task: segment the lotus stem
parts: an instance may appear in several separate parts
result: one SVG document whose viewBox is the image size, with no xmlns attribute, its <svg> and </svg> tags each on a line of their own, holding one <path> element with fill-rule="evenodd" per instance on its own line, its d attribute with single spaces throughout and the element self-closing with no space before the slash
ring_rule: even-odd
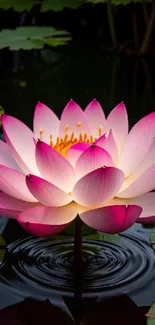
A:
<svg viewBox="0 0 155 325">
<path fill-rule="evenodd" d="M 82 295 L 82 255 L 83 257 L 82 250 L 82 221 L 79 217 L 78 214 L 75 221 L 75 225 L 74 244 L 74 266 L 75 284 L 75 297 L 81 297 Z"/>
</svg>

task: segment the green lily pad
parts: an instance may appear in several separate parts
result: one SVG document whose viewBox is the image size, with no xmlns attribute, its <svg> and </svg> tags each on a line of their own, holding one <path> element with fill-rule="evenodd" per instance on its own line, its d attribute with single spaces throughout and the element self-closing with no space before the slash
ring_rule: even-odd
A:
<svg viewBox="0 0 155 325">
<path fill-rule="evenodd" d="M 151 233 L 150 240 L 152 248 L 155 250 L 155 228 L 153 228 Z"/>
<path fill-rule="evenodd" d="M 145 315 L 147 318 L 147 325 L 155 325 L 155 304 L 154 302 L 146 315 Z"/>
<path fill-rule="evenodd" d="M 14 1 L 10 0 L 0 0 L 0 8 L 5 9 L 3 10 L 7 10 L 11 8 L 12 8 L 16 11 L 22 12 L 23 11 L 27 10 L 31 10 L 33 6 L 39 2 L 41 1 L 37 0 L 12 0 Z"/>
<path fill-rule="evenodd" d="M 11 8 L 12 8 L 16 11 L 22 12 L 25 11 L 30 11 L 34 6 L 39 5 L 41 6 L 41 11 L 47 11 L 51 10 L 56 11 L 60 11 L 64 9 L 64 8 L 68 8 L 75 9 L 83 3 L 83 1 L 81 0 L 37 0 L 0 0 L 0 8 L 7 10 Z"/>
<path fill-rule="evenodd" d="M 111 234 L 103 233 L 99 233 L 101 237 L 102 236 L 103 236 L 103 240 L 109 242 L 119 242 L 120 241 L 120 237 L 119 234 Z"/>
<path fill-rule="evenodd" d="M 97 240 L 109 242 L 117 242 L 121 239 L 120 238 L 119 234 L 111 234 L 103 233 L 97 232 L 99 233 L 95 233 L 87 236 L 84 236 L 85 239 L 93 240 Z"/>
<path fill-rule="evenodd" d="M 39 49 L 43 48 L 45 44 L 52 45 L 50 46 L 55 46 L 62 45 L 68 43 L 71 38 L 70 37 L 68 32 L 66 31 L 62 31 L 54 29 L 56 28 L 50 27 L 41 27 L 32 26 L 28 27 L 19 27 L 13 30 L 5 29 L 3 29 L 0 33 L 0 49 L 4 48 L 9 47 L 10 50 L 16 50 L 25 49 L 23 50 Z"/>
<path fill-rule="evenodd" d="M 144 0 L 111 0 L 111 1 L 110 3 L 114 5 L 127 5 L 131 3 L 143 3 Z M 87 0 L 85 1 L 91 3 L 95 4 L 102 3 L 106 3 L 110 0 Z M 147 2 L 152 2 L 152 0 L 147 0 Z"/>
<path fill-rule="evenodd" d="M 47 10 L 60 11 L 64 9 L 62 8 L 68 8 L 75 9 L 82 4 L 83 1 L 81 0 L 62 0 L 60 1 L 56 0 L 44 0 L 42 3 L 41 7 L 41 11 L 49 11 Z"/>
<path fill-rule="evenodd" d="M 1 264 L 4 258 L 6 251 L 6 244 L 2 236 L 0 236 L 0 264 Z"/>
</svg>

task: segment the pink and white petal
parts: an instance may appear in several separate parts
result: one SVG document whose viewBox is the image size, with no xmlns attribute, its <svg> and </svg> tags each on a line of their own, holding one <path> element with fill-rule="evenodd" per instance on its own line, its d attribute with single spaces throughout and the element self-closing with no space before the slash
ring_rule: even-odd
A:
<svg viewBox="0 0 155 325">
<path fill-rule="evenodd" d="M 141 175 L 149 168 L 154 164 L 155 160 L 155 141 L 154 141 L 149 151 L 142 162 L 141 163 L 138 167 L 128 178 L 129 180 L 130 178 L 131 176 L 133 180 L 135 180 Z"/>
<path fill-rule="evenodd" d="M 151 193 L 146 193 L 142 195 L 136 197 L 130 198 L 114 198 L 106 203 L 106 205 L 136 205 L 141 206 L 142 210 L 142 212 L 137 222 L 144 223 L 154 223 L 155 221 L 155 192 L 149 192 Z"/>
<path fill-rule="evenodd" d="M 138 220 L 138 222 L 143 223 L 150 223 L 155 222 L 155 192 L 150 192 L 152 193 L 147 193 L 138 197 L 134 198 L 133 199 L 134 202 L 142 207 L 142 212 Z"/>
<path fill-rule="evenodd" d="M 118 151 L 119 156 L 121 152 L 128 133 L 128 118 L 126 108 L 123 102 L 121 102 L 111 111 L 107 118 L 107 131 L 111 129 L 112 129 L 113 135 L 117 145 Z"/>
<path fill-rule="evenodd" d="M 145 157 L 141 164 L 138 167 L 135 171 L 135 172 L 130 175 L 130 176 L 126 178 L 120 191 L 121 192 L 128 189 L 132 184 L 136 183 L 141 176 L 146 173 L 147 176 L 146 170 L 147 171 L 152 165 L 152 169 L 155 161 L 155 142 L 154 140 L 153 144 L 150 149 L 148 153 Z"/>
<path fill-rule="evenodd" d="M 26 178 L 26 183 L 29 190 L 36 199 L 40 202 L 45 205 L 50 206 L 56 207 L 65 205 L 71 202 L 72 200 L 71 195 L 68 194 L 63 191 L 56 186 L 45 180 L 39 177 L 32 175 L 28 175 Z"/>
<path fill-rule="evenodd" d="M 155 190 L 155 163 L 150 167 L 143 173 L 138 177 L 135 176 L 137 175 L 132 175 L 126 179 L 125 179 L 124 183 L 117 196 L 121 198 L 128 198 L 138 196 L 153 190 L 154 188 Z"/>
<path fill-rule="evenodd" d="M 122 154 L 119 161 L 118 168 L 122 169 L 124 172 L 126 177 L 130 175 L 133 171 L 134 172 L 144 159 L 154 142 L 155 132 L 155 112 L 153 112 L 143 118 L 135 124 L 129 133 L 129 134 L 126 140 Z"/>
<path fill-rule="evenodd" d="M 76 218 L 77 212 L 76 204 L 72 203 L 71 204 L 61 207 L 48 207 L 42 206 L 26 210 L 19 215 L 17 219 L 21 226 L 26 230 L 32 234 L 38 236 L 48 236 L 57 234 L 61 232 L 67 227 L 69 226 L 71 222 Z"/>
<path fill-rule="evenodd" d="M 55 185 L 67 193 L 71 191 L 75 183 L 75 172 L 73 168 L 69 162 L 53 148 L 43 142 L 39 141 L 37 144 L 36 149 L 36 159 L 38 167 L 43 178 Z"/>
<path fill-rule="evenodd" d="M 77 161 L 75 166 L 76 178 L 79 179 L 83 177 L 85 175 L 91 172 L 96 169 L 100 168 L 104 166 L 112 166 L 113 168 L 114 164 L 113 161 L 111 157 L 107 151 L 96 145 L 91 145 L 90 147 L 83 152 Z"/>
<path fill-rule="evenodd" d="M 113 161 L 115 164 L 116 165 L 118 157 L 118 151 L 117 147 L 116 142 L 113 135 L 112 130 L 109 130 L 108 132 L 103 135 L 98 139 L 95 142 L 95 144 L 106 150 L 110 155 L 112 157 Z"/>
<path fill-rule="evenodd" d="M 25 175 L 11 168 L 1 165 L 0 166 L 0 190 L 9 195 L 20 200 L 22 200 L 30 202 L 37 202 L 37 201 L 32 195 L 28 189 L 26 185 L 25 179 Z"/>
<path fill-rule="evenodd" d="M 72 100 L 70 100 L 64 109 L 61 116 L 60 127 L 60 131 L 59 133 L 60 137 L 63 137 L 65 133 L 65 128 L 67 124 L 68 128 L 68 134 L 69 136 L 74 132 L 75 137 L 79 136 L 80 133 L 85 133 L 90 134 L 91 132 L 91 128 L 88 121 L 87 120 L 84 113 L 78 104 L 77 104 Z M 79 122 L 79 126 L 78 124 Z"/>
<path fill-rule="evenodd" d="M 78 159 L 84 151 L 88 148 L 89 148 L 90 145 L 87 143 L 81 142 L 83 143 L 77 143 L 71 146 L 69 149 L 67 153 L 67 158 L 70 163 L 74 168 L 75 166 L 75 165 Z"/>
<path fill-rule="evenodd" d="M 59 120 L 55 113 L 48 107 L 42 103 L 40 102 L 38 102 L 35 108 L 34 117 L 33 126 L 35 137 L 40 139 L 40 131 L 42 128 L 43 132 L 42 137 L 42 141 L 43 141 L 49 144 L 50 142 L 50 135 L 52 135 L 52 138 L 54 142 L 55 142 L 59 134 L 60 121 Z"/>
<path fill-rule="evenodd" d="M 29 233 L 34 236 L 43 237 L 48 237 L 60 234 L 62 232 L 68 227 L 69 227 L 70 223 L 69 224 L 61 225 L 50 225 L 29 223 L 19 222 L 20 226 L 26 231 Z"/>
<path fill-rule="evenodd" d="M 87 211 L 81 214 L 80 213 L 80 217 L 84 223 L 85 223 L 92 228 L 96 229 L 98 231 L 109 233 L 118 233 L 123 231 L 127 229 L 133 225 L 141 214 L 142 208 L 138 206 L 134 205 L 126 206 L 121 205 L 119 206 L 109 206 Z"/>
<path fill-rule="evenodd" d="M 5 216 L 13 218 L 15 218 L 23 211 L 29 208 L 35 207 L 37 203 L 33 203 L 20 200 L 14 198 L 4 193 L 0 193 L 0 216 Z"/>
<path fill-rule="evenodd" d="M 0 140 L 0 164 L 4 165 L 8 167 L 15 168 L 13 169 L 19 170 L 19 167 L 15 161 L 12 155 L 8 145 L 4 141 Z"/>
<path fill-rule="evenodd" d="M 77 182 L 74 187 L 72 192 L 73 200 L 79 204 L 84 206 L 97 207 L 102 206 L 104 202 L 111 199 L 113 197 L 117 194 L 119 190 L 122 185 L 124 179 L 124 175 L 122 171 L 116 168 L 112 167 L 103 167 L 105 168 L 101 168 L 97 169 L 86 175 Z"/>
<path fill-rule="evenodd" d="M 97 100 L 95 99 L 89 103 L 84 112 L 86 119 L 88 120 L 91 127 L 92 133 L 93 136 L 98 137 L 99 137 L 99 127 L 103 128 L 102 129 L 102 133 L 104 130 L 106 121 L 105 119 L 105 115 L 101 106 Z"/>
<path fill-rule="evenodd" d="M 6 217 L 14 219 L 17 219 L 15 218 L 19 215 L 20 211 L 13 210 L 9 209 L 11 210 L 3 208 L 0 207 L 0 217 Z"/>
<path fill-rule="evenodd" d="M 149 224 L 147 225 L 151 224 L 155 224 L 155 214 L 153 215 L 151 215 L 147 217 L 141 217 L 141 215 L 137 221 L 137 223 L 145 224 Z"/>
<path fill-rule="evenodd" d="M 26 174 L 31 173 L 35 173 L 33 174 L 39 175 L 39 172 L 36 164 L 35 157 L 35 144 L 33 139 L 34 137 L 33 132 L 23 123 L 17 119 L 13 117 L 6 115 L 2 115 L 2 125 L 4 133 L 5 139 L 15 160 L 19 166 Z"/>
</svg>

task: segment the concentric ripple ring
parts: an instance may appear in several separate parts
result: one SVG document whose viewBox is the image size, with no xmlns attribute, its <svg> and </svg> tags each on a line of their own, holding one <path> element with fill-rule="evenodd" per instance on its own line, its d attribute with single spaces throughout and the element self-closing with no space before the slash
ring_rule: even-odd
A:
<svg viewBox="0 0 155 325">
<path fill-rule="evenodd" d="M 155 266 L 155 256 L 154 252 L 148 244 L 140 238 L 127 234 L 122 234 L 119 242 L 110 242 L 87 240 L 83 240 L 83 258 L 82 267 L 83 289 L 83 296 L 94 296 L 103 292 L 106 295 L 115 295 L 126 291 L 131 292 L 143 284 L 143 286 L 152 280 L 152 271 Z M 8 246 L 8 253 L 6 259 L 1 268 L 0 277 L 4 284 L 15 287 L 17 286 L 22 289 L 27 288 L 29 292 L 33 292 L 33 289 L 41 291 L 45 295 L 49 292 L 60 292 L 71 297 L 74 293 L 75 280 L 74 273 L 73 240 L 53 241 L 49 239 L 29 237 L 14 242 Z"/>
</svg>

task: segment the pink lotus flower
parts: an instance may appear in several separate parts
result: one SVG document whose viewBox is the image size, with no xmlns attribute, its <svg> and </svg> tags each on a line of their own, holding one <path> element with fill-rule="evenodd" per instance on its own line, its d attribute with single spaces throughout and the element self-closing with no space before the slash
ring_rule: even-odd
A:
<svg viewBox="0 0 155 325">
<path fill-rule="evenodd" d="M 125 107 L 122 102 L 114 108 L 106 119 L 99 103 L 95 99 L 83 111 L 72 99 L 64 109 L 60 119 L 46 106 L 39 102 L 36 107 L 34 115 L 34 133 L 24 124 L 14 117 L 2 115 L 2 124 L 6 143 L 0 140 L 0 199 L 0 214 L 15 218 L 30 233 L 41 236 L 56 234 L 64 230 L 79 214 L 84 223 L 97 230 L 110 233 L 116 233 L 125 230 L 138 220 L 140 222 L 155 222 L 155 193 L 151 192 L 155 187 L 155 112 L 144 117 L 128 132 L 128 119 Z"/>
</svg>

